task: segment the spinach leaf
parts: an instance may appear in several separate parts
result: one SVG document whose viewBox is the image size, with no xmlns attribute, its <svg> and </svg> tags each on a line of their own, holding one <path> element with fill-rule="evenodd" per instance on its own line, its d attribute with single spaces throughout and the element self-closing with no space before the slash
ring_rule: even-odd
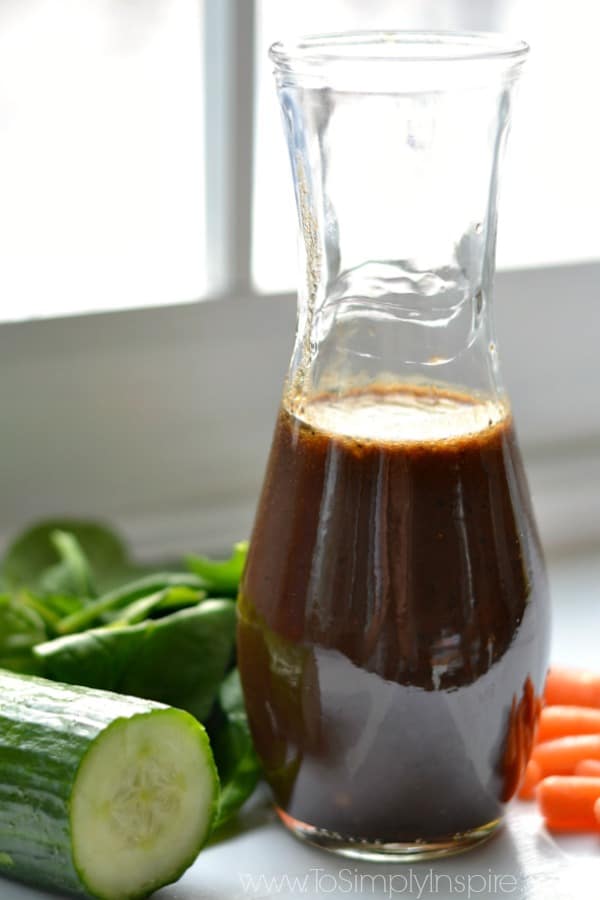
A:
<svg viewBox="0 0 600 900">
<path fill-rule="evenodd" d="M 92 575 L 88 561 L 77 538 L 72 533 L 56 529 L 50 533 L 50 539 L 61 561 L 48 569 L 40 576 L 40 588 L 45 593 L 78 597 L 84 598 L 97 596 Z"/>
<path fill-rule="evenodd" d="M 47 635 L 43 620 L 36 611 L 18 599 L 5 595 L 0 595 L 0 667 L 9 669 L 25 674 L 37 674 L 40 669 L 39 663 L 32 652 L 35 645 L 46 639 Z"/>
<path fill-rule="evenodd" d="M 110 623 L 110 627 L 120 627 L 126 625 L 136 624 L 148 618 L 154 618 L 182 609 L 194 606 L 204 599 L 206 595 L 204 591 L 184 586 L 175 586 L 166 588 L 144 597 L 135 600 L 124 608 L 114 614 L 114 618 Z"/>
<path fill-rule="evenodd" d="M 108 592 L 82 609 L 66 617 L 60 624 L 58 629 L 60 633 L 65 635 L 81 631 L 91 626 L 138 600 L 149 597 L 168 588 L 188 588 L 199 591 L 204 589 L 205 582 L 194 575 L 188 573 L 166 572 L 160 572 L 145 576 L 114 589 Z"/>
<path fill-rule="evenodd" d="M 230 672 L 223 682 L 219 694 L 219 699 L 222 710 L 227 714 L 231 716 L 240 715 L 246 717 L 245 703 L 240 679 L 239 670 L 236 668 Z"/>
<path fill-rule="evenodd" d="M 260 777 L 261 769 L 252 741 L 245 708 L 238 670 L 234 669 L 225 679 L 219 693 L 221 716 L 216 718 L 218 724 L 210 730 L 211 741 L 221 783 L 221 791 L 219 811 L 215 827 L 220 827 L 234 815 L 254 791 Z"/>
<path fill-rule="evenodd" d="M 84 598 L 54 594 L 37 595 L 29 591 L 22 591 L 21 596 L 26 597 L 28 603 L 38 609 L 43 618 L 47 617 L 51 617 L 58 621 L 62 620 L 65 616 L 71 615 L 78 611 L 84 606 L 86 602 Z"/>
<path fill-rule="evenodd" d="M 19 603 L 33 610 L 42 620 L 50 636 L 55 636 L 58 632 L 58 628 L 62 618 L 80 609 L 84 602 L 83 599 L 58 595 L 37 595 L 27 590 L 22 590 L 18 592 Z"/>
<path fill-rule="evenodd" d="M 206 598 L 206 591 L 181 584 L 165 589 L 159 602 L 152 610 L 151 615 L 154 619 L 197 604 Z"/>
<path fill-rule="evenodd" d="M 185 559 L 188 569 L 204 580 L 206 588 L 209 594 L 214 594 L 230 596 L 236 596 L 241 578 L 248 551 L 248 541 L 235 543 L 232 555 L 229 560 L 221 561 L 215 561 L 202 556 L 190 555 Z"/>
<path fill-rule="evenodd" d="M 53 532 L 67 532 L 72 536 L 92 573 L 98 590 L 103 592 L 122 579 L 124 572 L 131 572 L 132 566 L 128 559 L 124 543 L 114 532 L 102 525 L 93 522 L 70 520 L 58 520 L 39 523 L 18 536 L 8 549 L 3 564 L 3 576 L 8 588 L 17 589 L 25 586 L 37 592 L 63 593 L 62 586 L 58 589 L 56 583 L 52 583 L 52 577 L 58 578 L 57 574 L 50 576 L 51 584 L 44 587 L 44 577 L 48 577 L 47 570 L 64 563 L 68 555 L 72 575 L 76 567 L 72 544 L 68 549 L 62 538 L 58 542 L 63 544 L 58 553 L 52 538 Z"/>
<path fill-rule="evenodd" d="M 60 638 L 38 645 L 33 652 L 42 664 L 44 675 L 52 679 L 156 700 L 187 710 L 202 721 L 208 717 L 217 696 L 222 680 L 232 661 L 235 638 L 235 603 L 226 599 L 214 599 L 158 619 L 120 628 L 107 626 Z"/>
</svg>

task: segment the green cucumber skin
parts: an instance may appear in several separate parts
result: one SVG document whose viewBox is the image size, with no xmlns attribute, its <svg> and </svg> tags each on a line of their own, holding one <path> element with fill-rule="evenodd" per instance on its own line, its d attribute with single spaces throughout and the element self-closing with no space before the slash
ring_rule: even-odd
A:
<svg viewBox="0 0 600 900">
<path fill-rule="evenodd" d="M 0 874 L 40 886 L 91 897 L 73 863 L 70 817 L 70 797 L 80 764 L 97 737 L 116 719 L 167 708 L 162 704 L 74 686 L 63 685 L 28 676 L 24 677 L 0 670 L 0 861 Z M 11 858 L 13 864 L 6 864 L 4 853 Z"/>
</svg>

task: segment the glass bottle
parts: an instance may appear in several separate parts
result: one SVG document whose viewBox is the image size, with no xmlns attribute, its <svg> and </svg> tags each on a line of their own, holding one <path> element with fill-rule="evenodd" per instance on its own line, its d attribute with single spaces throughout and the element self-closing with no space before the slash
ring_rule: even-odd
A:
<svg viewBox="0 0 600 900">
<path fill-rule="evenodd" d="M 456 852 L 487 838 L 501 821 L 504 805 L 516 791 L 531 749 L 547 662 L 549 619 L 544 565 L 508 399 L 501 383 L 491 308 L 496 236 L 498 176 L 515 86 L 528 47 L 493 35 L 377 32 L 315 37 L 271 48 L 293 175 L 299 223 L 300 279 L 296 341 L 282 400 L 239 599 L 239 664 L 252 732 L 281 820 L 300 837 L 350 856 L 407 860 Z"/>
</svg>

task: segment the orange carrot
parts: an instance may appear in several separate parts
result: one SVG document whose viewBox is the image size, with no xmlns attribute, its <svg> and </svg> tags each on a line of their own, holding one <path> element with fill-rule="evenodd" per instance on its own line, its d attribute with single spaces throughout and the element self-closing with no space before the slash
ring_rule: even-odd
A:
<svg viewBox="0 0 600 900">
<path fill-rule="evenodd" d="M 597 799 L 594 805 L 594 814 L 597 821 L 600 826 L 600 799 Z"/>
<path fill-rule="evenodd" d="M 600 710 L 588 707 L 570 706 L 557 706 L 545 707 L 541 713 L 536 741 L 541 742 L 565 736 L 580 734 L 591 734 L 600 733 Z"/>
<path fill-rule="evenodd" d="M 556 832 L 600 832 L 600 825 L 595 820 L 591 821 L 587 818 L 580 820 L 565 820 L 552 818 L 543 820 L 545 825 L 549 830 Z"/>
<path fill-rule="evenodd" d="M 576 764 L 581 761 L 591 759 L 600 760 L 600 734 L 568 736 L 545 742 L 536 745 L 533 750 L 532 757 L 540 767 L 543 776 L 552 775 L 573 775 Z"/>
<path fill-rule="evenodd" d="M 584 776 L 600 777 L 600 760 L 592 759 L 586 759 L 576 763 L 574 770 L 574 774 Z"/>
<path fill-rule="evenodd" d="M 526 767 L 524 775 L 519 788 L 518 795 L 520 799 L 529 800 L 534 798 L 536 789 L 542 775 L 541 769 L 538 763 L 534 760 L 530 760 Z"/>
<path fill-rule="evenodd" d="M 545 700 L 547 705 L 558 705 L 579 706 L 600 708 L 600 673 L 596 673 L 589 670 L 563 667 L 552 667 L 548 674 L 545 689 Z"/>
<path fill-rule="evenodd" d="M 596 804 L 600 796 L 600 778 L 577 776 L 552 776 L 542 780 L 536 789 L 540 809 L 548 827 L 563 830 L 597 830 L 599 822 L 595 815 Z"/>
</svg>

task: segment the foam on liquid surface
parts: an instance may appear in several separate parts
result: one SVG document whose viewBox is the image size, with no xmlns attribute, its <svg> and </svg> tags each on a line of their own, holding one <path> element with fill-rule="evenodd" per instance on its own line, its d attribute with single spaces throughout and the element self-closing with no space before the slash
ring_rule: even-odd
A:
<svg viewBox="0 0 600 900">
<path fill-rule="evenodd" d="M 500 424 L 509 414 L 506 404 L 497 400 L 483 400 L 457 393 L 406 387 L 376 389 L 339 395 L 328 394 L 293 404 L 290 411 L 299 419 L 318 431 L 356 439 L 396 443 L 450 440 L 486 431 Z"/>
</svg>

